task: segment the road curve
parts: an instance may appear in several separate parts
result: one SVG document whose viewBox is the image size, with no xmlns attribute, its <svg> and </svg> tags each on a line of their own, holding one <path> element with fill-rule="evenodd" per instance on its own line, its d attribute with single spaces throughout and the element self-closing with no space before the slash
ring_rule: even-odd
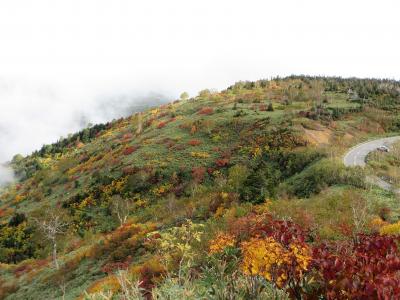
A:
<svg viewBox="0 0 400 300">
<path fill-rule="evenodd" d="M 343 159 L 345 166 L 359 166 L 364 167 L 366 164 L 366 158 L 369 153 L 373 151 L 382 146 L 390 147 L 393 143 L 400 140 L 400 136 L 396 136 L 394 137 L 390 137 L 378 139 L 362 143 L 350 149 L 346 154 Z M 376 176 L 368 176 L 367 181 L 377 185 L 382 188 L 386 190 L 392 190 L 391 184 L 381 179 Z"/>
</svg>

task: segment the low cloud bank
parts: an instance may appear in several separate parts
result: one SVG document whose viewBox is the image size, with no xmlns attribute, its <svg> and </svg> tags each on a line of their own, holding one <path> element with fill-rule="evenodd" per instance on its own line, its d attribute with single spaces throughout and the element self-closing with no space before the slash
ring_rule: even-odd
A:
<svg viewBox="0 0 400 300">
<path fill-rule="evenodd" d="M 5 165 L 0 165 L 0 187 L 1 187 L 5 185 L 14 181 L 14 174 L 12 170 L 12 169 Z"/>
<path fill-rule="evenodd" d="M 10 161 L 15 154 L 29 155 L 34 150 L 40 149 L 42 145 L 55 142 L 62 137 L 66 137 L 69 133 L 74 133 L 86 127 L 89 123 L 93 124 L 102 123 L 130 115 L 136 111 L 171 100 L 172 97 L 165 96 L 164 92 L 147 92 L 149 91 L 115 89 L 110 92 L 99 89 L 95 92 L 91 89 L 76 88 L 72 87 L 52 86 L 22 81 L 0 80 L 0 99 L 1 103 L 0 116 L 0 163 Z M 9 170 L 3 166 L 0 175 L 0 182 L 7 182 L 12 176 Z"/>
</svg>

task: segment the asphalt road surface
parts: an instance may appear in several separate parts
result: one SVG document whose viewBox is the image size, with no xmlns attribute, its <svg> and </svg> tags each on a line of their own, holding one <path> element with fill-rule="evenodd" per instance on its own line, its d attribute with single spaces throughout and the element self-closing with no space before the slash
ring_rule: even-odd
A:
<svg viewBox="0 0 400 300">
<path fill-rule="evenodd" d="M 344 164 L 347 166 L 359 166 L 364 167 L 366 164 L 366 158 L 369 153 L 377 149 L 382 146 L 390 147 L 393 143 L 400 140 L 400 135 L 395 137 L 391 137 L 378 139 L 360 144 L 350 149 L 346 154 L 343 159 Z M 382 188 L 386 190 L 391 190 L 392 188 L 391 184 L 381 179 L 376 176 L 368 176 L 367 181 L 377 185 Z"/>
</svg>

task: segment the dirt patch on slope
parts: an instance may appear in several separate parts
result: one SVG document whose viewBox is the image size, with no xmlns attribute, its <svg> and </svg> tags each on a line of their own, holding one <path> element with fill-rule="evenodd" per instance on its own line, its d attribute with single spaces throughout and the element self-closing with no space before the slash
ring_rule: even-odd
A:
<svg viewBox="0 0 400 300">
<path fill-rule="evenodd" d="M 332 131 L 326 128 L 318 130 L 304 129 L 305 134 L 304 137 L 307 141 L 308 142 L 313 145 L 324 145 L 329 144 L 330 139 L 332 135 Z"/>
</svg>

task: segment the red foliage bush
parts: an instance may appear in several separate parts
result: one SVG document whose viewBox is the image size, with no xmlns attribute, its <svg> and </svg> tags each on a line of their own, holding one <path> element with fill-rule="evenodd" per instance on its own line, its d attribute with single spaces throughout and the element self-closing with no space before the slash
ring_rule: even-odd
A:
<svg viewBox="0 0 400 300">
<path fill-rule="evenodd" d="M 163 122 L 160 122 L 157 126 L 158 129 L 160 129 L 166 126 L 167 122 L 161 121 Z"/>
<path fill-rule="evenodd" d="M 129 155 L 136 151 L 139 148 L 135 146 L 131 146 L 126 148 L 125 148 L 123 152 L 123 155 Z"/>
<path fill-rule="evenodd" d="M 219 167 L 224 167 L 228 166 L 230 161 L 228 160 L 230 159 L 224 158 L 219 158 L 221 159 L 217 159 L 215 162 L 216 166 Z"/>
<path fill-rule="evenodd" d="M 272 237 L 283 245 L 288 246 L 292 243 L 296 242 L 299 243 L 304 243 L 308 233 L 305 231 L 298 225 L 290 221 L 273 219 L 272 215 L 266 213 L 259 215 L 251 212 L 249 215 L 239 218 L 230 225 L 230 232 L 241 239 L 246 239 L 250 237 Z"/>
<path fill-rule="evenodd" d="M 14 275 L 17 277 L 19 277 L 26 273 L 30 272 L 32 269 L 32 265 L 28 264 L 23 264 L 21 265 L 16 267 L 13 271 Z"/>
<path fill-rule="evenodd" d="M 203 167 L 193 167 L 192 171 L 192 175 L 194 182 L 199 183 L 203 182 L 206 171 L 207 170 Z"/>
<path fill-rule="evenodd" d="M 198 114 L 207 115 L 209 115 L 213 113 L 214 111 L 214 109 L 210 107 L 205 107 L 201 108 L 198 112 Z"/>
<path fill-rule="evenodd" d="M 133 135 L 131 133 L 127 133 L 122 136 L 123 141 L 125 141 L 129 140 L 133 138 Z"/>
<path fill-rule="evenodd" d="M 328 245 L 324 244 L 313 249 L 313 260 L 314 268 L 319 271 L 319 284 L 322 292 L 326 295 L 328 299 L 400 299 L 400 255 L 398 247 L 400 237 L 386 236 L 381 236 L 377 234 L 372 235 L 359 235 L 354 243 L 350 241 L 339 244 Z"/>
<path fill-rule="evenodd" d="M 193 139 L 189 141 L 188 144 L 192 146 L 197 146 L 201 144 L 202 143 L 201 141 L 196 139 Z"/>
</svg>

